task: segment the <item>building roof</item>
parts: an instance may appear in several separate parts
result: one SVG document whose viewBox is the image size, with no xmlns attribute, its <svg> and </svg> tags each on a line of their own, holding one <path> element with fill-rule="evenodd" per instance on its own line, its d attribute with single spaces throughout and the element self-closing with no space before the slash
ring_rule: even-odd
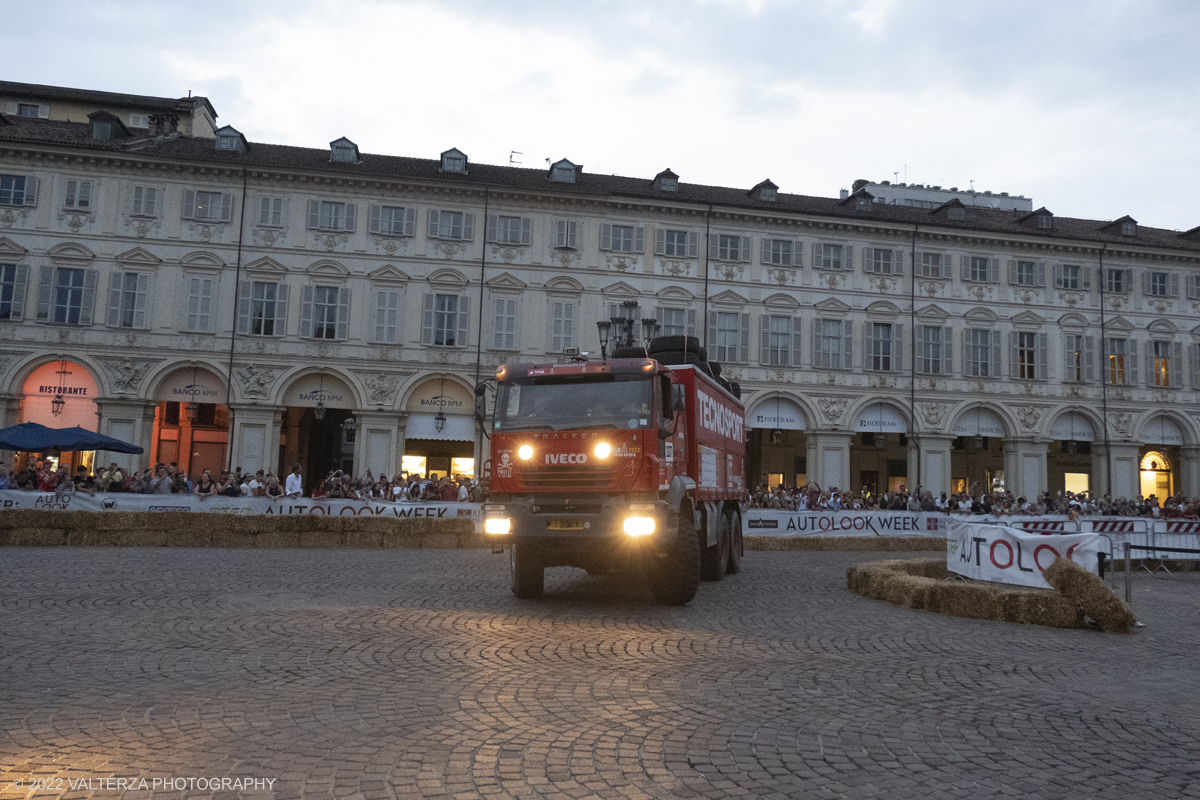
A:
<svg viewBox="0 0 1200 800">
<path fill-rule="evenodd" d="M 109 107 L 132 108 L 163 111 L 177 111 L 181 104 L 204 103 L 214 119 L 218 116 L 206 97 L 169 98 L 137 95 L 6 81 L 0 81 L 0 95 L 11 95 L 36 99 L 57 100 L 97 106 L 99 108 Z"/>
<path fill-rule="evenodd" d="M 679 182 L 677 191 L 663 191 L 654 187 L 654 179 L 578 172 L 574 183 L 551 182 L 545 169 L 471 163 L 468 174 L 443 172 L 439 158 L 418 158 L 362 153 L 358 163 L 331 161 L 329 148 L 310 148 L 252 142 L 246 151 L 217 150 L 212 139 L 170 135 L 163 137 L 137 137 L 107 142 L 94 140 L 87 124 L 6 115 L 0 128 L 0 143 L 61 146 L 229 167 L 290 170 L 370 180 L 414 180 L 476 188 L 490 187 L 571 196 L 599 196 L 712 206 L 726 212 L 761 213 L 773 216 L 789 213 L 859 221 L 1051 239 L 1162 247 L 1200 253 L 1200 241 L 1176 231 L 1139 225 L 1137 237 L 1122 236 L 1109 220 L 1092 220 L 1055 216 L 1053 229 L 1037 229 L 1021 223 L 1028 213 L 966 206 L 964 221 L 931 218 L 929 209 L 873 203 L 863 210 L 838 198 L 778 193 L 774 203 L 760 200 L 745 189 Z"/>
</svg>

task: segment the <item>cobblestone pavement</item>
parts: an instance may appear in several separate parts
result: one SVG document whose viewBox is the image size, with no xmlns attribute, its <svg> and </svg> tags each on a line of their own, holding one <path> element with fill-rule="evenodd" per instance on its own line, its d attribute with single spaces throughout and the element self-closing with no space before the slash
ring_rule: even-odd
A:
<svg viewBox="0 0 1200 800">
<path fill-rule="evenodd" d="M 543 601 L 518 601 L 507 592 L 507 559 L 481 551 L 407 550 L 375 551 L 4 548 L 0 558 L 0 797 L 118 797 L 124 779 L 256 778 L 275 782 L 242 795 L 267 798 L 519 797 L 1112 798 L 1200 797 L 1200 572 L 1165 578 L 1138 577 L 1135 603 L 1147 626 L 1131 637 L 940 617 L 863 599 L 844 589 L 847 566 L 881 556 L 867 553 L 748 553 L 742 575 L 705 586 L 687 608 L 661 608 L 631 580 L 568 569 L 551 570 Z M 219 791 L 197 781 L 154 797 L 237 796 L 237 783 Z M 31 778 L 50 789 L 28 790 Z"/>
</svg>

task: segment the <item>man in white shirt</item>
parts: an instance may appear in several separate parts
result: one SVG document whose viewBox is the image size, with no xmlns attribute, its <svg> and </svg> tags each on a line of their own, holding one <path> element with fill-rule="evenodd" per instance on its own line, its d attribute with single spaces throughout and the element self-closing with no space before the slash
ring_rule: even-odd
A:
<svg viewBox="0 0 1200 800">
<path fill-rule="evenodd" d="M 301 466 L 297 464 L 294 465 L 292 473 L 287 476 L 285 487 L 285 492 L 287 497 L 297 498 L 301 497 L 303 493 L 302 483 Z"/>
</svg>

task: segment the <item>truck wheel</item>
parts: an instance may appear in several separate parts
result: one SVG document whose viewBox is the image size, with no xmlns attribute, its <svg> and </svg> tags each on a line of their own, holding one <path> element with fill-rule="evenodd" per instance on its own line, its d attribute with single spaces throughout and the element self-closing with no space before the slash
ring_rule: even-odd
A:
<svg viewBox="0 0 1200 800">
<path fill-rule="evenodd" d="M 720 581 L 727 572 L 732 548 L 732 532 L 725 515 L 723 513 L 718 524 L 718 543 L 714 545 L 705 547 L 702 552 L 701 577 L 707 581 Z"/>
<path fill-rule="evenodd" d="M 513 594 L 519 599 L 535 599 L 542 596 L 544 589 L 544 569 L 536 552 L 528 544 L 513 542 L 510 547 L 511 587 Z"/>
<path fill-rule="evenodd" d="M 744 545 L 740 516 L 731 509 L 727 509 L 724 515 L 729 519 L 730 538 L 731 544 L 726 574 L 732 575 L 740 572 Z"/>
<path fill-rule="evenodd" d="M 665 555 L 656 559 L 655 567 L 651 572 L 651 590 L 656 599 L 667 605 L 685 605 L 694 597 L 699 585 L 701 553 L 694 525 L 689 516 L 680 515 L 676 532 Z"/>
</svg>

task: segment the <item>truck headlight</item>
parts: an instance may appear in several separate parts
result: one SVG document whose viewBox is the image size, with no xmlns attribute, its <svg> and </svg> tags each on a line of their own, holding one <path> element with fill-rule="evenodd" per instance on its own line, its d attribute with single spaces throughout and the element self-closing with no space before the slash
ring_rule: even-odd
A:
<svg viewBox="0 0 1200 800">
<path fill-rule="evenodd" d="M 625 534 L 635 537 L 650 535 L 655 531 L 655 519 L 651 517 L 632 516 L 625 519 L 623 525 Z"/>
<path fill-rule="evenodd" d="M 518 449 L 518 456 L 523 460 L 528 460 L 532 458 L 533 454 L 533 448 L 529 445 L 521 445 Z"/>
<path fill-rule="evenodd" d="M 509 534 L 511 531 L 511 519 L 504 517 L 489 518 L 484 520 L 484 531 L 488 534 Z"/>
<path fill-rule="evenodd" d="M 599 442 L 594 449 L 594 455 L 601 460 L 610 456 L 612 448 L 608 443 L 604 442 Z"/>
</svg>

